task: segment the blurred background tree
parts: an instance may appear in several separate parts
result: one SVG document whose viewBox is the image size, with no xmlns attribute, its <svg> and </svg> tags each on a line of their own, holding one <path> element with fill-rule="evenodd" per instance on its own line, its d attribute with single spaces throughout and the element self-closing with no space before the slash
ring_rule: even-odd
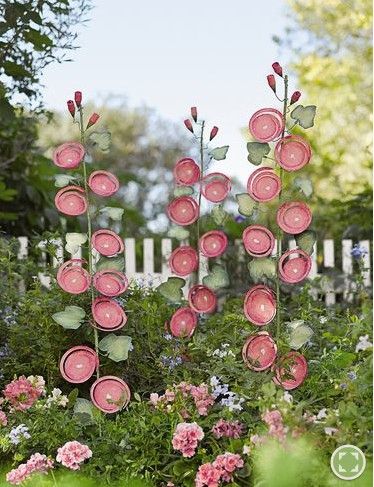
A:
<svg viewBox="0 0 374 487">
<path fill-rule="evenodd" d="M 44 157 L 37 147 L 37 124 L 41 117 L 49 117 L 43 108 L 40 92 L 40 77 L 44 68 L 51 63 L 68 61 L 68 53 L 77 47 L 77 27 L 86 22 L 91 6 L 90 0 L 0 0 L 0 217 L 2 228 L 6 233 L 27 235 L 45 229 L 48 225 L 48 213 L 44 204 L 50 189 L 50 183 L 47 178 L 51 169 L 44 164 Z"/>
<path fill-rule="evenodd" d="M 289 52 L 294 73 L 297 77 L 297 86 L 303 92 L 302 104 L 317 104 L 316 126 L 308 133 L 308 139 L 312 145 L 314 154 L 313 163 L 308 168 L 315 187 L 315 216 L 322 237 L 327 235 L 340 237 L 343 233 L 350 238 L 370 237 L 372 223 L 372 190 L 371 185 L 372 145 L 372 2 L 368 0 L 288 0 L 290 25 L 282 39 L 276 38 L 282 53 Z"/>
</svg>

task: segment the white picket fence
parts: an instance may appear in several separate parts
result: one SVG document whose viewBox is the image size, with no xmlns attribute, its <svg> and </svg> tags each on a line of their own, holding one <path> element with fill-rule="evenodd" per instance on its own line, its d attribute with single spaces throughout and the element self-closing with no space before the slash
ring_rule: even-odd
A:
<svg viewBox="0 0 374 487">
<path fill-rule="evenodd" d="M 125 273 L 130 281 L 135 281 L 144 286 L 155 287 L 172 275 L 168 263 L 168 259 L 173 248 L 173 243 L 171 239 L 165 238 L 161 240 L 161 267 L 160 271 L 155 271 L 155 241 L 151 238 L 143 238 L 143 265 L 141 271 L 137 270 L 136 259 L 136 242 L 134 238 L 125 238 Z M 312 256 L 312 266 L 308 279 L 313 279 L 323 274 L 323 268 L 330 269 L 335 267 L 335 245 L 333 239 L 326 239 L 315 244 Z M 346 284 L 343 289 L 327 289 L 325 295 L 326 304 L 334 304 L 336 299 L 336 293 L 342 293 L 347 297 L 349 293 L 349 277 L 353 271 L 353 259 L 351 253 L 353 241 L 346 239 L 341 242 L 342 256 L 341 254 L 342 271 L 346 277 Z M 370 240 L 364 240 L 359 242 L 360 247 L 364 248 L 367 252 L 364 257 L 364 264 L 363 281 L 366 288 L 371 286 Z M 56 247 L 56 253 L 52 263 L 55 268 L 64 261 L 64 243 L 60 238 L 52 242 Z M 18 259 L 27 258 L 29 245 L 28 237 L 19 237 L 19 248 Z M 241 240 L 236 240 L 235 244 L 238 262 L 247 262 L 247 258 Z M 199 273 L 201 279 L 208 271 L 208 260 L 201 255 Z M 50 277 L 40 272 L 38 277 L 47 288 L 50 284 Z M 81 258 L 81 250 L 74 255 L 66 254 L 65 258 Z M 42 252 L 42 266 L 47 260 L 46 252 Z M 289 248 L 293 248 L 297 245 L 294 240 L 289 240 Z M 98 253 L 93 253 L 94 263 L 99 258 Z M 322 255 L 322 262 L 317 263 L 317 254 Z M 189 284 L 188 280 L 184 291 L 188 290 Z M 43 243 L 38 246 L 43 248 Z M 322 272 L 317 272 L 319 267 Z"/>
</svg>

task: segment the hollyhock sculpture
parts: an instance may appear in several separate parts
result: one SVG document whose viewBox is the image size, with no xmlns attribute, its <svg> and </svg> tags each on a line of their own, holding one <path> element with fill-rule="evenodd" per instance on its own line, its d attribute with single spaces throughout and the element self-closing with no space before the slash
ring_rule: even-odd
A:
<svg viewBox="0 0 374 487">
<path fill-rule="evenodd" d="M 93 195 L 103 198 L 112 197 L 119 189 L 119 182 L 116 176 L 108 171 L 100 170 L 92 171 L 88 176 L 87 159 L 92 143 L 103 150 L 108 148 L 103 145 L 109 133 L 87 131 L 98 122 L 100 116 L 94 112 L 85 124 L 81 92 L 75 92 L 74 100 L 69 100 L 67 105 L 74 122 L 79 127 L 80 142 L 68 142 L 59 146 L 53 153 L 53 163 L 61 169 L 81 171 L 77 176 L 57 175 L 55 184 L 60 188 L 55 197 L 55 204 L 59 212 L 67 216 L 86 216 L 87 234 L 68 234 L 66 250 L 73 255 L 80 252 L 80 246 L 87 242 L 87 261 L 80 258 L 72 258 L 61 265 L 57 273 L 57 282 L 64 291 L 73 295 L 89 292 L 91 297 L 91 316 L 86 323 L 92 329 L 94 348 L 82 344 L 71 348 L 65 352 L 60 361 L 60 373 L 69 383 L 78 384 L 89 381 L 96 372 L 96 380 L 91 387 L 91 398 L 96 407 L 107 413 L 118 411 L 127 404 L 130 398 L 130 391 L 127 384 L 120 378 L 109 376 L 100 377 L 99 350 L 108 352 L 109 357 L 116 361 L 125 360 L 131 343 L 131 338 L 110 334 L 110 342 L 104 338 L 99 342 L 99 332 L 112 332 L 120 330 L 126 325 L 127 319 L 126 313 L 114 298 L 124 293 L 128 287 L 128 280 L 118 267 L 118 259 L 111 259 L 124 252 L 124 244 L 121 237 L 109 229 L 98 229 L 93 233 L 93 223 L 94 211 L 91 199 Z M 77 306 L 67 306 L 65 310 L 54 314 L 53 319 L 65 328 L 75 329 L 81 326 L 86 316 L 86 311 Z M 93 252 L 100 254 L 105 261 L 105 268 L 96 270 L 93 256 Z"/>
<path fill-rule="evenodd" d="M 228 236 L 221 230 L 213 230 L 200 235 L 201 204 L 204 200 L 214 205 L 211 214 L 214 223 L 222 227 L 227 216 L 222 207 L 222 203 L 228 195 L 231 189 L 231 181 L 227 176 L 219 172 L 206 173 L 212 160 L 220 161 L 226 158 L 228 146 L 211 148 L 210 143 L 217 135 L 219 127 L 213 126 L 207 138 L 205 121 L 199 119 L 196 107 L 191 107 L 191 119 L 187 119 L 184 123 L 187 129 L 192 133 L 199 148 L 199 163 L 190 157 L 185 157 L 176 162 L 173 173 L 176 185 L 174 196 L 167 206 L 167 214 L 174 225 L 168 235 L 177 239 L 182 243 L 171 253 L 169 260 L 169 266 L 173 274 L 179 277 L 170 277 L 167 282 L 161 284 L 158 289 L 170 302 L 177 303 L 181 302 L 183 294 L 182 289 L 185 284 L 183 277 L 188 277 L 193 284 L 188 294 L 188 306 L 176 310 L 172 316 L 169 324 L 169 328 L 172 335 L 178 337 L 191 337 L 197 325 L 199 315 L 214 312 L 217 307 L 217 290 L 228 285 L 228 276 L 224 267 L 219 263 L 214 264 L 210 272 L 200 281 L 200 274 L 203 258 L 213 259 L 221 257 L 228 247 Z M 194 245 L 186 243 L 189 237 Z"/>
<path fill-rule="evenodd" d="M 296 284 L 308 277 L 312 265 L 311 256 L 315 240 L 315 233 L 308 229 L 312 221 L 312 214 L 306 200 L 312 191 L 312 185 L 306 177 L 292 176 L 310 162 L 312 154 L 310 145 L 302 135 L 290 133 L 296 125 L 305 129 L 313 127 L 316 107 L 299 105 L 294 108 L 289 108 L 299 100 L 301 93 L 297 90 L 289 98 L 288 87 L 288 77 L 278 62 L 272 66 L 275 73 L 282 81 L 284 91 L 282 97 L 278 97 L 276 77 L 272 74 L 267 77 L 267 82 L 277 98 L 283 105 L 282 110 L 271 108 L 262 108 L 253 114 L 249 122 L 249 132 L 253 140 L 247 144 L 249 162 L 257 166 L 263 164 L 252 172 L 247 183 L 247 193 L 236 195 L 239 206 L 239 213 L 249 219 L 250 225 L 243 231 L 243 242 L 245 250 L 253 258 L 248 266 L 252 280 L 258 284 L 250 288 L 246 294 L 244 302 L 244 313 L 249 322 L 258 327 L 269 327 L 269 331 L 261 331 L 249 336 L 244 344 L 242 352 L 244 362 L 251 370 L 260 371 L 271 368 L 274 373 L 274 382 L 287 390 L 295 388 L 302 384 L 307 374 L 307 361 L 300 353 L 292 351 L 278 358 L 277 343 L 281 326 L 281 282 L 288 284 Z M 264 212 L 263 205 L 268 202 L 277 202 L 276 215 L 276 233 L 257 223 L 259 215 Z M 295 236 L 296 247 L 282 253 L 282 242 L 285 234 Z M 274 143 L 274 157 L 269 156 L 271 149 L 270 142 Z M 269 333 L 274 321 L 274 339 Z"/>
</svg>

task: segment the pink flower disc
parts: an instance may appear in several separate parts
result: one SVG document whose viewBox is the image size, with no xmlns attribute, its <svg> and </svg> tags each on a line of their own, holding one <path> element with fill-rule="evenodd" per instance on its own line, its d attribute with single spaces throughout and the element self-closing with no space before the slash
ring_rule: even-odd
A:
<svg viewBox="0 0 374 487">
<path fill-rule="evenodd" d="M 83 145 L 79 143 L 75 142 L 69 142 L 61 145 L 54 150 L 53 155 L 53 161 L 56 166 L 66 169 L 72 169 L 78 166 L 83 159 L 85 154 L 85 150 Z"/>
<path fill-rule="evenodd" d="M 121 328 L 125 325 L 127 321 L 127 317 L 124 311 L 118 303 L 113 300 L 106 297 L 97 297 L 94 301 L 92 305 L 92 314 L 95 322 L 94 326 L 103 331 L 112 331 L 117 330 Z"/>
<path fill-rule="evenodd" d="M 181 338 L 182 337 L 191 337 L 197 325 L 197 317 L 195 312 L 191 308 L 187 307 L 184 307 L 177 310 L 173 315 L 170 322 L 170 330 L 173 336 Z"/>
<path fill-rule="evenodd" d="M 189 158 L 183 158 L 177 162 L 174 168 L 173 175 L 174 173 L 174 178 L 177 184 L 182 185 L 190 185 L 194 184 L 199 181 L 200 177 L 200 168 L 193 159 Z"/>
<path fill-rule="evenodd" d="M 310 161 L 312 153 L 310 146 L 305 139 L 297 135 L 289 135 L 280 140 L 276 145 L 274 151 L 275 159 L 281 167 L 287 171 L 295 171 L 300 169 L 306 165 Z"/>
<path fill-rule="evenodd" d="M 258 225 L 251 225 L 244 230 L 242 238 L 244 246 L 248 254 L 257 257 L 263 257 L 267 256 L 271 254 L 274 248 L 275 240 L 272 232 L 265 227 Z"/>
<path fill-rule="evenodd" d="M 269 108 L 266 108 L 259 110 L 253 114 L 249 122 L 249 130 L 252 136 L 258 141 L 263 142 L 267 142 L 272 141 L 281 135 L 283 131 L 284 127 L 284 122 L 283 118 L 282 113 L 275 109 Z"/>
<path fill-rule="evenodd" d="M 289 202 L 281 205 L 277 212 L 277 217 L 276 217 L 278 226 L 285 232 L 291 234 L 297 234 L 301 233 L 306 230 L 309 226 L 312 220 L 312 214 L 310 209 L 305 203 L 301 202 Z"/>
<path fill-rule="evenodd" d="M 215 294 L 211 289 L 206 286 L 202 285 L 194 285 L 190 290 L 188 296 L 189 305 L 195 312 L 200 313 L 209 313 L 213 312 L 216 308 L 217 304 L 217 298 Z"/>
<path fill-rule="evenodd" d="M 66 351 L 62 357 L 60 363 L 60 371 L 65 380 L 71 383 L 82 383 L 88 380 L 94 373 L 99 363 L 99 359 L 94 350 L 86 346 L 75 346 Z"/>
<path fill-rule="evenodd" d="M 255 371 L 263 371 L 270 367 L 275 361 L 277 353 L 277 347 L 271 336 L 267 332 L 263 331 L 251 336 L 246 340 L 242 350 L 242 357 L 247 367 Z"/>
<path fill-rule="evenodd" d="M 59 286 L 66 292 L 73 294 L 80 294 L 86 292 L 90 285 L 91 279 L 90 275 L 82 266 L 83 260 L 79 259 L 71 259 L 60 266 L 56 276 Z"/>
<path fill-rule="evenodd" d="M 167 212 L 170 219 L 175 223 L 182 226 L 186 226 L 191 224 L 195 222 L 199 217 L 199 207 L 195 199 L 189 196 L 182 196 L 176 198 L 170 202 L 167 208 Z"/>
<path fill-rule="evenodd" d="M 126 276 L 122 273 L 118 271 L 114 270 L 103 270 L 96 273 L 93 278 L 93 283 L 98 292 L 106 296 L 112 297 L 119 296 L 127 290 L 128 286 L 128 281 Z"/>
<path fill-rule="evenodd" d="M 286 390 L 291 390 L 300 386 L 304 381 L 308 372 L 308 366 L 305 357 L 300 353 L 292 351 L 281 357 L 275 368 L 275 376 L 273 380 L 276 384 L 280 385 Z"/>
<path fill-rule="evenodd" d="M 90 392 L 91 400 L 96 407 L 105 413 L 114 413 L 126 407 L 130 400 L 131 394 L 128 385 L 120 378 L 113 376 L 104 376 L 94 382 L 91 387 Z"/>
<path fill-rule="evenodd" d="M 221 173 L 211 173 L 204 177 L 201 182 L 201 191 L 204 197 L 209 201 L 216 203 L 223 201 L 227 196 L 231 189 L 231 183 L 230 179 L 225 175 Z"/>
<path fill-rule="evenodd" d="M 279 261 L 278 268 L 281 279 L 285 282 L 292 284 L 298 283 L 304 280 L 308 276 L 311 269 L 311 263 L 312 265 L 311 257 L 305 252 L 299 249 L 293 249 L 284 253 L 281 257 Z"/>
<path fill-rule="evenodd" d="M 105 256 L 112 256 L 124 251 L 124 244 L 122 239 L 115 233 L 106 229 L 95 231 L 95 233 L 92 236 L 92 246 L 101 254 Z"/>
<path fill-rule="evenodd" d="M 78 186 L 66 186 L 57 192 L 55 198 L 55 205 L 60 212 L 67 215 L 72 216 L 77 216 L 82 214 L 86 212 L 87 208 L 87 202 L 84 189 Z"/>
<path fill-rule="evenodd" d="M 278 196 L 281 190 L 281 183 L 280 179 L 277 175 L 272 168 L 262 167 L 255 170 L 250 176 L 247 183 L 247 191 L 250 196 L 256 201 L 261 202 L 266 202 L 271 200 Z"/>
<path fill-rule="evenodd" d="M 204 234 L 199 241 L 199 248 L 203 255 L 209 258 L 219 257 L 226 251 L 228 244 L 228 239 L 226 234 L 222 231 L 217 230 L 213 230 Z"/>
<path fill-rule="evenodd" d="M 198 255 L 195 249 L 190 246 L 180 246 L 174 250 L 170 256 L 169 260 L 169 264 L 171 269 L 173 273 L 179 276 L 185 276 L 190 274 L 196 270 L 198 265 Z"/>
<path fill-rule="evenodd" d="M 117 192 L 119 188 L 119 181 L 115 175 L 107 171 L 95 171 L 89 176 L 88 184 L 91 190 L 96 194 L 102 196 L 107 197 L 111 196 Z"/>
<path fill-rule="evenodd" d="M 276 314 L 276 307 L 274 293 L 269 287 L 262 285 L 258 285 L 251 288 L 246 294 L 244 302 L 244 314 L 250 322 L 258 326 L 263 326 L 271 322 L 274 318 Z"/>
</svg>

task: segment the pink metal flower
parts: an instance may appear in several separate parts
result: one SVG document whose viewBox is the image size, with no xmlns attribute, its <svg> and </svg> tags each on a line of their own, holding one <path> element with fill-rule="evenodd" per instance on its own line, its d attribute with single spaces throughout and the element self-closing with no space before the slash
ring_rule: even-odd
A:
<svg viewBox="0 0 374 487">
<path fill-rule="evenodd" d="M 105 296 L 112 297 L 118 296 L 124 293 L 127 289 L 129 284 L 126 276 L 122 273 L 118 271 L 114 270 L 103 270 L 96 273 L 93 278 L 93 283 L 98 292 L 99 292 Z"/>
<path fill-rule="evenodd" d="M 66 186 L 57 192 L 55 199 L 55 205 L 58 210 L 62 213 L 69 216 L 78 216 L 84 214 L 87 210 L 87 202 L 84 189 L 78 186 Z"/>
<path fill-rule="evenodd" d="M 255 201 L 262 202 L 266 202 L 271 200 L 278 196 L 281 190 L 281 183 L 280 179 L 272 168 L 264 167 L 260 167 L 253 172 L 250 176 L 247 183 L 247 189 L 248 193 Z"/>
<path fill-rule="evenodd" d="M 304 381 L 308 372 L 308 367 L 307 362 L 304 356 L 297 352 L 292 351 L 281 357 L 275 368 L 275 376 L 273 380 L 276 384 L 280 385 L 286 390 L 291 390 L 300 386 Z"/>
<path fill-rule="evenodd" d="M 172 200 L 169 204 L 167 208 L 167 212 L 170 219 L 175 223 L 182 226 L 186 226 L 191 224 L 195 222 L 199 217 L 199 213 L 200 209 L 195 199 L 189 196 L 181 196 Z"/>
<path fill-rule="evenodd" d="M 226 251 L 228 244 L 228 240 L 227 235 L 222 231 L 218 230 L 214 230 L 204 234 L 199 241 L 199 248 L 203 255 L 209 258 L 219 257 Z"/>
<path fill-rule="evenodd" d="M 128 319 L 124 311 L 119 304 L 115 301 L 107 297 L 97 297 L 93 302 L 91 307 L 94 320 L 93 326 L 101 330 L 106 331 L 114 331 L 119 329 L 126 325 L 127 319 Z"/>
<path fill-rule="evenodd" d="M 177 162 L 174 168 L 173 175 L 174 173 L 174 178 L 177 184 L 182 185 L 190 185 L 194 184 L 199 181 L 200 177 L 200 168 L 193 159 L 189 158 L 183 158 Z"/>
<path fill-rule="evenodd" d="M 119 235 L 110 230 L 106 229 L 102 229 L 95 232 L 92 236 L 92 246 L 101 254 L 108 257 L 113 256 L 124 251 L 124 245 L 123 241 Z"/>
<path fill-rule="evenodd" d="M 278 264 L 278 269 L 281 279 L 285 282 L 292 284 L 298 283 L 304 280 L 308 276 L 311 269 L 311 263 L 312 265 L 311 257 L 305 252 L 299 249 L 293 249 L 284 253 L 281 257 Z"/>
<path fill-rule="evenodd" d="M 278 209 L 276 218 L 278 226 L 285 232 L 291 234 L 299 234 L 306 230 L 311 223 L 312 219 L 312 214 L 310 208 L 304 202 L 296 201 L 283 203 Z"/>
<path fill-rule="evenodd" d="M 246 228 L 243 232 L 243 236 L 242 237 L 244 246 L 247 253 L 255 257 L 263 257 L 267 256 L 271 254 L 274 248 L 275 243 L 275 239 L 271 231 L 265 227 L 258 225 L 251 225 Z"/>
<path fill-rule="evenodd" d="M 190 307 L 184 307 L 179 309 L 175 312 L 171 318 L 170 323 L 170 331 L 172 335 L 179 338 L 184 337 L 191 337 L 194 332 L 197 325 L 197 315 Z"/>
<path fill-rule="evenodd" d="M 94 382 L 90 390 L 91 399 L 96 407 L 105 413 L 115 413 L 127 406 L 131 397 L 131 392 L 126 382 L 119 378 L 114 376 L 104 376 Z"/>
<path fill-rule="evenodd" d="M 311 148 L 307 141 L 303 137 L 296 135 L 290 135 L 281 139 L 276 145 L 274 151 L 274 155 L 277 162 L 281 167 L 287 171 L 296 171 L 302 168 L 310 161 L 312 154 Z"/>
<path fill-rule="evenodd" d="M 243 361 L 244 361 L 247 367 L 255 371 L 263 371 L 270 367 L 275 361 L 277 353 L 277 347 L 273 339 L 268 332 L 262 331 L 250 336 L 246 341 L 243 347 L 242 352 Z"/>
<path fill-rule="evenodd" d="M 59 269 L 57 273 L 57 281 L 60 287 L 66 292 L 73 294 L 80 294 L 86 292 L 90 285 L 91 279 L 90 274 L 81 266 L 85 261 L 81 259 L 71 259 L 62 264 Z"/>
<path fill-rule="evenodd" d="M 262 285 L 258 285 L 252 287 L 246 294 L 244 302 L 244 314 L 250 322 L 258 326 L 263 326 L 271 322 L 274 318 L 276 314 L 276 306 L 274 292 L 269 287 Z"/>
<path fill-rule="evenodd" d="M 202 285 L 194 285 L 190 290 L 188 296 L 189 305 L 195 312 L 200 313 L 212 313 L 216 309 L 217 303 L 217 298 L 215 294 L 211 289 L 206 286 Z"/>
<path fill-rule="evenodd" d="M 179 276 L 186 276 L 190 274 L 196 270 L 198 266 L 198 255 L 196 251 L 192 246 L 182 245 L 174 250 L 170 256 L 169 261 L 169 265 L 173 273 Z"/>
<path fill-rule="evenodd" d="M 95 113 L 93 113 L 90 117 L 87 124 L 86 129 L 86 130 L 92 126 L 98 121 L 100 117 L 99 114 Z"/>
<path fill-rule="evenodd" d="M 260 110 L 259 110 L 253 114 L 249 122 L 249 130 L 251 134 L 257 141 L 262 142 L 269 142 L 274 140 L 279 137 L 282 133 L 285 126 L 283 118 L 282 113 L 275 109 L 269 108 L 265 108 Z"/>
<path fill-rule="evenodd" d="M 60 361 L 60 370 L 61 374 L 68 382 L 76 384 L 85 382 L 91 378 L 99 364 L 99 359 L 95 351 L 89 347 L 81 345 L 70 348 L 70 349 L 65 352 Z"/>
<path fill-rule="evenodd" d="M 56 166 L 66 169 L 72 169 L 78 167 L 84 157 L 85 153 L 85 149 L 83 145 L 77 142 L 68 142 L 59 146 L 54 150 L 53 155 L 53 161 Z"/>
<path fill-rule="evenodd" d="M 91 190 L 97 195 L 107 197 L 111 196 L 117 192 L 119 188 L 119 181 L 115 175 L 107 171 L 103 171 L 94 171 L 90 176 L 88 180 L 88 184 Z"/>
<path fill-rule="evenodd" d="M 205 176 L 201 181 L 201 191 L 204 197 L 209 201 L 216 203 L 223 201 L 227 196 L 231 189 L 231 183 L 230 179 L 225 175 L 221 173 L 212 173 Z"/>
</svg>

